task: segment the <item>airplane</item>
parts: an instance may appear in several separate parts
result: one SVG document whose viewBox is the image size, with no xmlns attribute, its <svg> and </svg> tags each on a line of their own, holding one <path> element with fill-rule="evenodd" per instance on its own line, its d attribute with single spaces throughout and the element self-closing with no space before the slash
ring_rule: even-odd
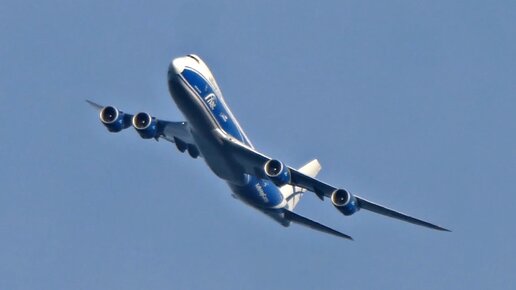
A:
<svg viewBox="0 0 516 290">
<path fill-rule="evenodd" d="M 326 233 L 353 241 L 352 237 L 301 215 L 293 211 L 305 192 L 312 192 L 320 199 L 329 198 L 334 207 L 345 216 L 350 216 L 362 209 L 421 226 L 442 231 L 450 230 L 372 202 L 342 188 L 333 186 L 316 178 L 321 168 L 319 161 L 315 159 L 298 169 L 292 168 L 281 161 L 270 157 L 262 153 L 255 148 L 229 108 L 211 71 L 202 59 L 194 53 L 171 60 L 168 69 L 168 86 L 170 95 L 187 120 L 173 122 L 159 119 L 145 112 L 133 114 L 124 113 L 113 106 L 103 106 L 89 100 L 86 101 L 98 110 L 101 123 L 111 132 L 118 132 L 132 126 L 143 139 L 165 140 L 174 143 L 180 152 L 186 152 L 193 158 L 202 158 L 214 174 L 226 181 L 232 192 L 232 196 L 257 209 L 285 227 L 295 223 Z"/>
</svg>

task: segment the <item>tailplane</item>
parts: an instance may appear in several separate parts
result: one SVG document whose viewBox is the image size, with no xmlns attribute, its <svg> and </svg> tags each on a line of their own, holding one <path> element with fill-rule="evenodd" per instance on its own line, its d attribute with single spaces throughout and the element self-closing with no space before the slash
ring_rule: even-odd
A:
<svg viewBox="0 0 516 290">
<path fill-rule="evenodd" d="M 287 201 L 287 209 L 293 210 L 297 204 L 300 200 L 303 194 L 306 190 L 299 187 L 294 186 L 290 185 L 286 185 L 279 188 L 283 196 Z M 315 178 L 322 168 L 318 160 L 314 159 L 305 165 L 301 167 L 298 171 L 310 177 Z"/>
<path fill-rule="evenodd" d="M 331 228 L 319 223 L 288 210 L 284 209 L 283 210 L 284 214 L 284 218 L 289 221 L 314 229 L 315 230 L 326 233 L 343 238 L 351 240 L 353 240 L 353 238 L 352 237 L 348 235 Z"/>
</svg>

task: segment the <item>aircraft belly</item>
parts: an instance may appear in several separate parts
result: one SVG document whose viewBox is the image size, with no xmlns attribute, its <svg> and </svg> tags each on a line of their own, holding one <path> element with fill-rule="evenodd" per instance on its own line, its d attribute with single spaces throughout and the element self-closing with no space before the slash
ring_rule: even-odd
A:
<svg viewBox="0 0 516 290">
<path fill-rule="evenodd" d="M 219 177 L 233 184 L 244 185 L 246 182 L 245 174 L 240 170 L 238 166 L 233 163 L 231 157 L 227 155 L 221 144 L 217 142 L 214 135 L 210 133 L 208 136 L 194 135 L 197 144 L 204 157 L 204 159 L 209 168 Z"/>
<path fill-rule="evenodd" d="M 245 185 L 241 185 L 229 184 L 230 187 L 239 199 L 250 205 L 259 209 L 281 208 L 286 206 L 286 201 L 278 188 L 271 181 L 258 178 L 250 175 L 246 175 L 247 181 Z"/>
</svg>

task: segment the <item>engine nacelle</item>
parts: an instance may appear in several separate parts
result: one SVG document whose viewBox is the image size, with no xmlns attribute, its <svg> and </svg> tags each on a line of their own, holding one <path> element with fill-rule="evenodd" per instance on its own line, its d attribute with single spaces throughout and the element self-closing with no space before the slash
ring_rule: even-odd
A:
<svg viewBox="0 0 516 290">
<path fill-rule="evenodd" d="M 112 106 L 105 106 L 100 112 L 99 117 L 101 121 L 110 132 L 118 132 L 130 126 L 130 124 L 127 117 L 131 116 L 127 116 L 116 108 Z"/>
<path fill-rule="evenodd" d="M 291 179 L 290 171 L 281 161 L 272 159 L 272 160 L 267 161 L 264 166 L 264 171 L 266 175 L 274 184 L 278 186 L 282 186 L 287 184 L 290 183 Z"/>
<path fill-rule="evenodd" d="M 132 121 L 133 126 L 141 137 L 145 139 L 156 138 L 158 137 L 158 121 L 149 114 L 144 112 L 140 112 L 133 116 Z"/>
<path fill-rule="evenodd" d="M 336 189 L 331 195 L 331 201 L 334 206 L 342 213 L 347 216 L 351 215 L 358 211 L 360 209 L 358 205 L 356 197 L 344 189 Z"/>
</svg>

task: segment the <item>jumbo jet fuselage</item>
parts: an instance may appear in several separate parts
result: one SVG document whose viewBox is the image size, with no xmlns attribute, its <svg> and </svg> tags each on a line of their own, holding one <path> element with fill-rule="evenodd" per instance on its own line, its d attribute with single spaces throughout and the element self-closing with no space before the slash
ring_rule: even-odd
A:
<svg viewBox="0 0 516 290">
<path fill-rule="evenodd" d="M 293 212 L 302 192 L 310 191 L 322 200 L 329 198 L 334 207 L 347 217 L 363 209 L 422 226 L 443 231 L 447 229 L 367 200 L 344 189 L 333 186 L 315 178 L 321 167 L 316 159 L 297 169 L 293 168 L 256 150 L 227 105 L 213 75 L 205 63 L 194 54 L 174 59 L 170 64 L 168 72 L 168 85 L 171 96 L 186 118 L 188 122 L 173 122 L 156 118 L 145 112 L 140 112 L 134 115 L 123 112 L 112 106 L 104 106 L 88 101 L 91 105 L 99 110 L 100 120 L 110 132 L 118 132 L 132 126 L 143 139 L 164 139 L 174 143 L 181 152 L 188 151 L 189 155 L 195 158 L 201 156 L 216 175 L 226 181 L 233 192 L 233 196 L 258 209 L 286 227 L 292 222 L 307 226 L 313 229 L 348 239 L 350 236 Z"/>
<path fill-rule="evenodd" d="M 174 59 L 169 66 L 168 77 L 168 85 L 171 96 L 189 123 L 192 135 L 202 156 L 209 167 L 216 175 L 225 180 L 238 198 L 251 205 L 260 209 L 275 209 L 284 207 L 287 203 L 279 188 L 269 180 L 261 179 L 243 172 L 235 161 L 231 151 L 227 149 L 218 137 L 222 133 L 252 148 L 253 146 L 226 103 L 213 75 L 205 63 L 195 55 L 190 55 Z"/>
</svg>

